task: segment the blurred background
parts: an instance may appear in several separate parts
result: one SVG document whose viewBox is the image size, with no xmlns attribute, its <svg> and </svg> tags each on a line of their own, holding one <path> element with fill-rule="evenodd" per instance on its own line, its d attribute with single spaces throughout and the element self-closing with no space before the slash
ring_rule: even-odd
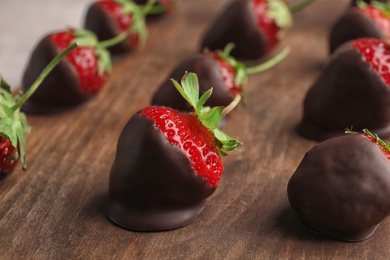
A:
<svg viewBox="0 0 390 260">
<path fill-rule="evenodd" d="M 87 9 L 92 0 L 24 0 L 0 0 L 0 75 L 5 78 L 12 87 L 16 88 L 20 86 L 22 74 L 27 63 L 30 53 L 41 38 L 50 32 L 63 29 L 67 27 L 82 27 L 84 16 Z"/>
</svg>

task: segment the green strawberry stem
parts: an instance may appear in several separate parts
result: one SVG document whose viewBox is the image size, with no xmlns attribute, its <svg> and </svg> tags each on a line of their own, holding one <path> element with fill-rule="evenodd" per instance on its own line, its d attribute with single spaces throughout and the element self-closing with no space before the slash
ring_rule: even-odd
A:
<svg viewBox="0 0 390 260">
<path fill-rule="evenodd" d="M 273 67 L 285 59 L 290 52 L 290 48 L 286 47 L 280 52 L 276 55 L 267 61 L 256 66 L 252 67 L 247 67 L 245 70 L 247 74 L 253 74 L 257 73 L 262 72 L 269 69 Z"/>
<path fill-rule="evenodd" d="M 157 0 L 148 0 L 148 3 L 147 1 L 146 5 L 143 6 L 142 11 L 141 11 L 143 16 L 145 17 L 146 15 L 151 13 L 151 11 L 154 7 L 154 5 L 156 1 Z"/>
<path fill-rule="evenodd" d="M 99 47 L 104 48 L 106 49 L 118 44 L 124 40 L 128 37 L 128 33 L 126 30 L 115 37 L 104 41 L 102 41 L 98 43 Z"/>
<path fill-rule="evenodd" d="M 10 115 L 12 114 L 22 106 L 30 97 L 36 90 L 42 82 L 48 75 L 56 66 L 62 59 L 65 56 L 72 50 L 78 46 L 79 45 L 75 42 L 74 42 L 65 49 L 59 54 L 48 64 L 35 81 L 28 90 L 24 93 L 13 107 L 11 107 L 8 113 Z"/>
<path fill-rule="evenodd" d="M 310 4 L 316 0 L 301 0 L 296 3 L 295 3 L 290 6 L 289 5 L 289 9 L 291 13 L 295 13 L 299 11 L 300 11 L 305 8 Z"/>
<path fill-rule="evenodd" d="M 241 102 L 242 96 L 239 94 L 237 94 L 231 103 L 223 109 L 222 113 L 222 117 L 224 117 L 237 107 L 237 105 Z"/>
</svg>

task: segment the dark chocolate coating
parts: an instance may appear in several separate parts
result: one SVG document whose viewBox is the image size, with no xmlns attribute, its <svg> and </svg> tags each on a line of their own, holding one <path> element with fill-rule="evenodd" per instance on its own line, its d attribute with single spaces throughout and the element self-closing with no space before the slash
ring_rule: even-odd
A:
<svg viewBox="0 0 390 260">
<path fill-rule="evenodd" d="M 45 78 L 40 86 L 22 107 L 22 111 L 28 114 L 50 114 L 62 112 L 83 105 L 92 99 L 93 95 L 82 92 L 79 84 L 77 71 L 64 59 L 59 62 L 59 63 L 46 78 Z M 43 70 L 59 53 L 59 50 L 55 44 L 50 40 L 49 36 L 45 36 L 37 45 L 31 55 L 27 66 L 23 74 L 22 85 L 23 92 L 27 91 Z"/>
<path fill-rule="evenodd" d="M 93 2 L 89 7 L 85 17 L 84 28 L 89 30 L 95 33 L 99 40 L 100 41 L 111 39 L 117 36 L 122 32 L 118 26 L 116 20 L 100 7 L 97 2 Z M 113 54 L 122 54 L 127 53 L 133 49 L 130 44 L 129 39 L 126 39 L 121 42 L 107 49 Z"/>
<path fill-rule="evenodd" d="M 252 6 L 252 0 L 235 0 L 229 4 L 226 8 L 217 18 L 205 34 L 201 44 L 201 49 L 218 50 L 223 50 L 228 43 L 234 43 L 235 47 L 231 53 L 232 56 L 241 61 L 248 63 L 252 61 L 257 61 L 265 55 L 268 41 L 258 26 L 257 21 Z"/>
<path fill-rule="evenodd" d="M 206 198 L 210 196 L 215 190 L 200 176 L 195 173 L 188 158 L 180 148 L 170 144 L 155 125 L 153 121 L 136 113 L 128 122 L 122 132 L 118 141 L 116 157 L 111 170 L 109 182 L 109 204 L 108 217 L 117 224 L 129 230 L 142 231 L 154 231 L 175 229 L 184 226 L 197 217 L 204 207 Z"/>
<path fill-rule="evenodd" d="M 305 98 L 303 106 L 303 118 L 297 129 L 299 133 L 308 138 L 320 141 L 335 136 L 343 135 L 345 128 L 349 128 L 353 127 L 354 130 L 361 130 L 367 128 L 385 138 L 390 137 L 390 91 L 389 87 L 362 57 L 359 51 L 350 46 L 351 43 L 346 43 L 335 52 L 330 59 L 321 74 L 309 90 Z"/>
<path fill-rule="evenodd" d="M 288 196 L 291 206 L 298 212 L 304 223 L 313 232 L 333 237 L 340 240 L 351 241 L 358 241 L 368 238 L 375 230 L 379 223 L 385 219 L 390 213 L 390 163 L 377 145 L 360 135 L 350 135 L 330 139 L 321 143 L 306 153 L 303 159 L 289 181 L 287 189 Z"/>
<path fill-rule="evenodd" d="M 355 39 L 369 37 L 381 39 L 386 39 L 386 35 L 384 33 L 370 18 L 363 14 L 359 12 L 357 7 L 351 8 L 340 17 L 333 26 L 331 30 L 330 37 L 330 53 L 333 53 L 339 46 L 348 41 Z"/>
<path fill-rule="evenodd" d="M 200 88 L 199 91 L 200 95 L 202 94 L 212 87 L 213 91 L 211 96 L 207 101 L 205 105 L 210 107 L 219 106 L 223 106 L 225 107 L 233 101 L 234 95 L 228 90 L 223 81 L 220 71 L 220 66 L 216 60 L 211 57 L 204 54 L 196 54 L 183 61 L 175 68 L 167 79 L 157 90 L 153 96 L 152 101 L 152 105 L 165 106 L 171 107 L 178 110 L 185 111 L 191 111 L 193 110 L 176 89 L 173 84 L 170 78 L 174 79 L 180 83 L 182 78 L 186 72 L 192 72 L 197 74 Z"/>
</svg>

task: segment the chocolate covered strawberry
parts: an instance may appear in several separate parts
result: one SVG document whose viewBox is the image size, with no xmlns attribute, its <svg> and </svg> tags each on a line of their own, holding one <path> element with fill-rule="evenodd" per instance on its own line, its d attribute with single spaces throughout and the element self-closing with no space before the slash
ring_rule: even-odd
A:
<svg viewBox="0 0 390 260">
<path fill-rule="evenodd" d="M 161 106 L 150 106 L 143 109 L 133 115 L 124 128 L 118 141 L 116 157 L 111 170 L 109 184 L 109 208 L 108 215 L 111 220 L 126 229 L 143 231 L 166 230 L 177 228 L 186 225 L 191 221 L 201 212 L 205 205 L 205 199 L 213 193 L 219 184 L 224 168 L 222 159 L 228 152 L 237 148 L 241 144 L 224 133 L 217 128 L 224 112 L 224 107 L 202 107 L 213 90 L 206 91 L 199 99 L 199 88 L 196 74 L 190 73 L 183 77 L 181 86 L 177 82 L 173 81 L 175 87 L 193 107 L 194 113 L 184 112 Z"/>
<path fill-rule="evenodd" d="M 18 162 L 21 161 L 24 170 L 26 167 L 26 155 L 25 150 L 26 136 L 30 129 L 25 114 L 20 111 L 20 108 L 36 90 L 42 82 L 47 76 L 66 54 L 77 46 L 76 43 L 73 43 L 56 56 L 39 75 L 35 80 L 27 92 L 22 95 L 13 96 L 10 86 L 0 76 L 0 182 L 1 182 L 12 173 Z"/>
<path fill-rule="evenodd" d="M 271 51 L 277 46 L 286 30 L 292 23 L 291 11 L 285 2 L 281 0 L 233 0 L 220 14 L 215 21 L 206 32 L 202 40 L 201 49 L 217 50 L 221 50 L 229 43 L 235 43 L 235 47 L 231 54 L 237 59 L 244 62 L 256 62 Z M 293 9 L 296 11 L 313 0 L 304 0 L 297 3 Z"/>
<path fill-rule="evenodd" d="M 389 150 L 390 144 L 386 144 L 376 135 L 364 128 L 362 134 L 345 135 L 341 137 L 332 138 L 321 143 L 306 153 L 301 162 L 289 181 L 287 189 L 288 197 L 291 205 L 298 213 L 306 227 L 315 233 L 346 241 L 361 241 L 371 236 L 378 226 L 390 213 L 390 161 L 389 163 L 390 154 Z"/>
<path fill-rule="evenodd" d="M 368 4 L 362 1 L 358 1 L 356 6 L 352 7 L 340 17 L 336 23 L 332 27 L 330 35 L 330 52 L 333 52 L 337 47 L 346 42 L 354 39 L 371 37 L 386 40 L 388 43 L 390 39 L 390 3 L 384 3 L 376 1 L 372 1 Z"/>
<path fill-rule="evenodd" d="M 79 46 L 70 52 L 54 71 L 42 82 L 42 85 L 23 106 L 22 110 L 27 113 L 36 114 L 47 114 L 60 112 L 71 109 L 78 106 L 83 105 L 94 98 L 106 82 L 109 76 L 111 68 L 111 57 L 106 47 L 121 41 L 122 36 L 103 42 L 99 42 L 94 34 L 90 31 L 77 29 L 69 29 L 48 34 L 37 45 L 32 53 L 26 69 L 23 76 L 23 90 L 27 91 L 42 69 L 58 54 L 74 42 L 78 42 Z"/>
<path fill-rule="evenodd" d="M 147 36 L 147 30 L 145 22 L 145 17 L 151 9 L 155 1 L 156 0 L 148 0 L 144 6 L 138 6 L 135 2 L 128 0 L 101 0 L 91 4 L 87 12 L 85 20 L 85 28 L 94 32 L 100 41 L 104 41 L 116 37 L 121 34 L 126 33 L 127 35 L 126 39 L 120 43 L 109 48 L 110 52 L 116 54 L 120 54 L 128 52 L 136 47 L 141 43 L 145 43 Z"/>
<path fill-rule="evenodd" d="M 321 74 L 310 88 L 304 100 L 303 118 L 298 127 L 299 132 L 306 137 L 317 140 L 323 140 L 327 138 L 343 134 L 343 128 L 352 127 L 358 130 L 368 127 L 385 138 L 390 138 L 390 46 L 380 39 L 368 38 L 361 38 L 350 42 L 341 46 L 333 53 Z"/>
<path fill-rule="evenodd" d="M 288 49 L 285 49 L 277 55 L 268 61 L 254 67 L 247 67 L 242 63 L 230 56 L 230 52 L 233 46 L 229 44 L 224 51 L 206 51 L 202 54 L 196 54 L 182 61 L 173 71 L 169 77 L 178 80 L 187 72 L 192 72 L 197 74 L 200 84 L 200 95 L 207 91 L 209 86 L 213 86 L 213 94 L 205 104 L 210 107 L 219 106 L 227 106 L 232 103 L 234 99 L 238 102 L 244 93 L 244 86 L 247 80 L 248 74 L 258 73 L 273 67 L 285 58 L 289 51 Z M 157 105 L 166 106 L 185 111 L 192 111 L 192 108 L 172 86 L 171 81 L 168 79 L 158 88 L 152 99 L 152 105 Z"/>
</svg>

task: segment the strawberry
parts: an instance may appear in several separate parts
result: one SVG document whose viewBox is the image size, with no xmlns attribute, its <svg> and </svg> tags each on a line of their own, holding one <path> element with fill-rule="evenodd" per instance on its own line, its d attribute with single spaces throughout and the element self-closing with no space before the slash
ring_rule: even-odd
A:
<svg viewBox="0 0 390 260">
<path fill-rule="evenodd" d="M 0 183 L 11 174 L 20 160 L 24 169 L 26 169 L 26 155 L 25 150 L 26 136 L 30 129 L 25 114 L 20 111 L 20 108 L 26 101 L 36 90 L 41 83 L 60 61 L 64 56 L 77 46 L 75 42 L 65 49 L 52 60 L 40 74 L 31 86 L 27 92 L 22 95 L 13 96 L 11 89 L 7 82 L 0 77 Z"/>
<path fill-rule="evenodd" d="M 199 88 L 197 76 L 193 72 L 183 76 L 182 85 L 173 80 L 174 86 L 194 109 L 194 113 L 183 112 L 171 108 L 159 106 L 149 106 L 136 113 L 125 126 L 118 141 L 117 152 L 110 174 L 109 191 L 109 218 L 122 227 L 133 230 L 146 231 L 174 229 L 185 225 L 195 218 L 202 210 L 205 204 L 205 199 L 213 193 L 219 184 L 224 168 L 222 159 L 228 152 L 237 148 L 241 144 L 224 133 L 217 128 L 224 112 L 223 107 L 202 107 L 211 94 L 212 88 L 199 97 Z"/>
<path fill-rule="evenodd" d="M 227 106 L 232 103 L 234 99 L 238 102 L 243 94 L 243 90 L 248 74 L 258 73 L 268 69 L 277 64 L 285 58 L 288 53 L 288 49 L 285 49 L 273 58 L 268 61 L 254 67 L 247 67 L 242 63 L 230 56 L 233 45 L 228 44 L 223 51 L 206 51 L 202 54 L 196 54 L 182 61 L 173 71 L 169 77 L 178 80 L 184 75 L 186 71 L 194 72 L 198 75 L 200 84 L 200 95 L 207 91 L 206 86 L 213 86 L 213 94 L 208 100 L 206 105 L 211 107 L 218 106 Z M 152 105 L 159 105 L 168 106 L 180 110 L 187 111 L 191 111 L 191 107 L 172 86 L 170 80 L 166 80 L 157 90 L 152 99 Z"/>
<path fill-rule="evenodd" d="M 209 28 L 203 37 L 200 49 L 221 50 L 229 43 L 235 43 L 235 48 L 230 55 L 241 61 L 251 63 L 256 62 L 272 51 L 280 42 L 283 34 L 292 23 L 291 10 L 296 12 L 314 0 L 303 0 L 290 7 L 282 0 L 235 0 L 230 3 Z"/>
<path fill-rule="evenodd" d="M 48 34 L 38 43 L 31 56 L 28 64 L 23 76 L 23 90 L 26 91 L 43 68 L 48 64 L 50 60 L 67 47 L 73 42 L 79 42 L 79 46 L 70 52 L 55 70 L 45 80 L 42 85 L 23 106 L 22 110 L 28 113 L 37 114 L 44 114 L 60 112 L 82 105 L 89 101 L 96 96 L 107 80 L 109 76 L 111 68 L 111 60 L 110 55 L 106 48 L 111 45 L 123 40 L 123 35 L 105 42 L 99 42 L 94 34 L 90 31 L 78 29 L 69 29 Z"/>
<path fill-rule="evenodd" d="M 357 1 L 357 6 L 352 7 L 338 19 L 332 27 L 330 35 L 330 40 L 329 44 L 331 53 L 340 45 L 348 41 L 359 38 L 365 38 L 369 37 L 381 39 L 389 42 L 390 38 L 390 3 L 384 3 L 376 1 L 372 1 L 368 4 L 362 1 Z"/>
<path fill-rule="evenodd" d="M 366 239 L 372 235 L 378 226 L 390 213 L 390 203 L 388 199 L 390 195 L 390 144 L 386 144 L 376 135 L 364 128 L 361 135 L 347 130 L 348 135 L 329 139 L 316 146 L 307 152 L 296 170 L 288 182 L 287 192 L 291 207 L 297 211 L 305 226 L 314 233 L 329 236 L 339 240 L 348 241 L 360 241 Z"/>
<path fill-rule="evenodd" d="M 91 4 L 86 15 L 84 28 L 94 32 L 100 41 L 104 41 L 116 37 L 122 33 L 127 33 L 127 39 L 109 48 L 110 52 L 114 54 L 120 54 L 128 52 L 136 47 L 141 43 L 146 43 L 147 31 L 145 21 L 145 17 L 151 9 L 155 1 L 156 0 L 150 0 L 142 7 L 138 5 L 134 2 L 129 0 L 101 0 Z"/>
<path fill-rule="evenodd" d="M 390 50 L 390 46 L 382 40 L 371 38 L 361 38 L 349 42 L 341 46 L 333 53 L 324 69 L 308 91 L 304 101 L 303 114 L 303 118 L 298 127 L 298 131 L 306 137 L 316 140 L 323 140 L 327 138 L 343 134 L 343 129 L 351 126 L 359 130 L 368 127 L 385 138 L 390 137 L 390 76 L 389 72 Z"/>
</svg>

